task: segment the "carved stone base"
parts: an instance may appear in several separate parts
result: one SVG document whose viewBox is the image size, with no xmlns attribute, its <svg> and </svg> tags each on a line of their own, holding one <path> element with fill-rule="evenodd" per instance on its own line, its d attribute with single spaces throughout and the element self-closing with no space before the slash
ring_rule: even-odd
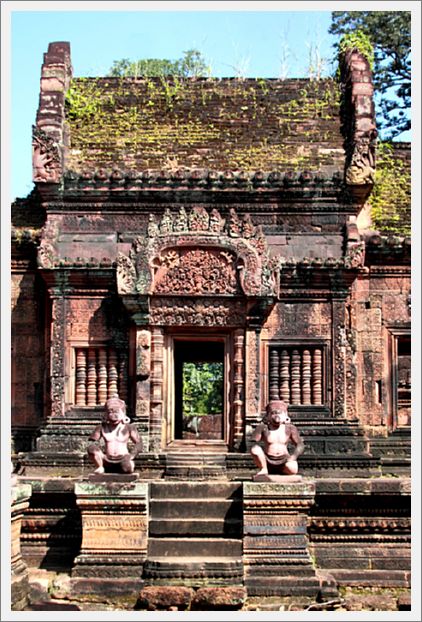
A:
<svg viewBox="0 0 422 622">
<path fill-rule="evenodd" d="M 214 585 L 242 585 L 243 579 L 243 565 L 241 559 L 227 558 L 223 558 L 216 560 L 188 558 L 167 559 L 163 558 L 159 559 L 148 559 L 145 563 L 143 577 L 146 584 L 163 585 L 188 585 L 196 587 Z"/>
<path fill-rule="evenodd" d="M 76 500 L 82 514 L 82 542 L 80 555 L 75 559 L 75 564 L 72 570 L 72 577 L 140 577 L 147 550 L 148 516 L 148 484 L 138 482 L 131 476 L 132 481 L 123 481 L 126 476 L 113 475 L 110 479 L 103 475 L 97 480 L 91 478 L 75 485 Z"/>
<path fill-rule="evenodd" d="M 30 485 L 26 484 L 14 484 L 11 489 L 11 593 L 11 610 L 21 610 L 27 605 L 29 592 L 28 575 L 27 567 L 22 558 L 21 554 L 20 539 L 22 519 L 24 511 L 28 508 L 32 490 Z"/>
<path fill-rule="evenodd" d="M 306 595 L 316 597 L 323 592 L 326 586 L 328 593 L 333 593 L 333 582 L 329 583 L 317 576 L 308 548 L 307 527 L 307 515 L 314 502 L 315 492 L 315 483 L 312 479 L 294 482 L 245 482 L 243 486 L 244 498 L 243 532 L 244 583 L 250 596 L 275 596 Z"/>
</svg>

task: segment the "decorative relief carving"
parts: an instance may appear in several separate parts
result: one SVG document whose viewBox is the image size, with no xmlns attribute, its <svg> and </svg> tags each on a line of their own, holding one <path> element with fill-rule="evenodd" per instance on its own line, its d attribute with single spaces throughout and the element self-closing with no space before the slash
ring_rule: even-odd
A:
<svg viewBox="0 0 422 622">
<path fill-rule="evenodd" d="M 182 206 L 177 213 L 173 215 L 167 207 L 160 222 L 156 223 L 154 215 L 150 215 L 147 230 L 147 236 L 139 236 L 133 243 L 129 257 L 119 254 L 117 261 L 117 281 L 119 294 L 177 293 L 195 295 L 231 295 L 243 292 L 248 296 L 272 296 L 277 294 L 279 263 L 275 258 L 270 258 L 262 228 L 253 225 L 249 214 L 242 221 L 234 210 L 230 211 L 227 224 L 216 208 L 209 213 L 202 207 L 194 207 L 188 214 Z"/>
<path fill-rule="evenodd" d="M 347 246 L 345 258 L 345 268 L 356 268 L 364 266 L 365 256 L 365 242 L 357 242 L 359 243 L 349 244 Z"/>
<path fill-rule="evenodd" d="M 332 301 L 332 329 L 334 354 L 334 414 L 338 417 L 344 417 L 345 403 L 345 366 L 346 344 L 347 342 L 345 334 L 345 303 L 342 301 Z"/>
<path fill-rule="evenodd" d="M 245 310 L 244 305 L 241 301 L 221 300 L 217 301 L 210 299 L 170 298 L 152 298 L 150 305 L 150 322 L 154 325 L 168 325 L 217 326 L 239 326 L 245 324 Z"/>
<path fill-rule="evenodd" d="M 259 399 L 260 395 L 259 368 L 259 334 L 254 330 L 247 330 L 246 335 L 246 413 L 247 435 L 258 422 L 259 416 Z"/>
<path fill-rule="evenodd" d="M 375 172 L 375 159 L 377 136 L 377 130 L 373 129 L 361 136 L 355 139 L 352 153 L 350 163 L 346 171 L 345 180 L 347 184 L 354 185 L 373 184 Z"/>
<path fill-rule="evenodd" d="M 33 152 L 33 182 L 45 182 L 56 183 L 59 181 L 61 173 L 61 167 L 59 147 L 52 137 L 38 127 L 33 126 L 32 142 Z"/>
<path fill-rule="evenodd" d="M 234 261 L 234 257 L 231 253 L 214 251 L 200 248 L 201 249 L 175 250 L 169 250 L 162 258 L 162 266 L 157 269 L 154 281 L 154 292 L 161 294 L 186 294 L 190 295 L 219 294 L 235 294 L 240 292 Z"/>
<path fill-rule="evenodd" d="M 146 330 L 138 330 L 137 334 L 136 355 L 136 364 L 137 374 L 144 378 L 148 378 L 150 374 L 151 356 L 151 336 L 150 331 Z"/>
<path fill-rule="evenodd" d="M 66 319 L 66 300 L 63 296 L 53 298 L 52 319 L 51 352 L 51 412 L 52 418 L 61 417 L 64 415 L 65 385 L 65 367 L 64 363 L 65 347 Z"/>
<path fill-rule="evenodd" d="M 238 450 L 242 444 L 244 428 L 244 358 L 245 360 L 244 346 L 245 338 L 243 329 L 239 329 L 234 332 L 234 351 L 233 362 L 234 366 L 233 383 L 234 390 L 233 403 L 234 412 L 233 437 L 233 447 Z"/>
<path fill-rule="evenodd" d="M 104 299 L 96 298 L 77 298 L 72 297 L 69 301 L 69 309 L 67 327 L 67 334 L 70 339 L 98 339 L 102 340 L 111 337 L 107 328 L 107 323 L 104 309 L 102 305 Z"/>
<path fill-rule="evenodd" d="M 119 293 L 124 294 L 130 293 L 134 290 L 136 279 L 136 272 L 135 267 L 133 263 L 130 258 L 119 252 L 117 256 L 117 269 L 116 273 L 117 277 L 117 285 Z"/>
<path fill-rule="evenodd" d="M 57 264 L 59 259 L 56 244 L 58 238 L 60 221 L 56 219 L 48 219 L 42 230 L 41 237 L 41 241 L 38 250 L 37 260 L 39 267 L 49 269 L 53 268 Z"/>
</svg>

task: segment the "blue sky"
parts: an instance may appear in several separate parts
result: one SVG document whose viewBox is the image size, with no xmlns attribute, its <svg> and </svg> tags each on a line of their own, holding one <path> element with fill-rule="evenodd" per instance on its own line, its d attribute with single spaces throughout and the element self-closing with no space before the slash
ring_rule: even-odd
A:
<svg viewBox="0 0 422 622">
<path fill-rule="evenodd" d="M 11 26 L 11 131 L 12 135 L 11 182 L 11 198 L 26 196 L 32 187 L 31 174 L 31 127 L 35 120 L 38 103 L 40 73 L 43 55 L 51 41 L 70 41 L 72 63 L 75 76 L 106 75 L 114 60 L 125 58 L 133 60 L 148 57 L 176 59 L 182 56 L 184 50 L 195 48 L 200 50 L 211 66 L 213 75 L 220 77 L 238 75 L 253 77 L 305 77 L 308 71 L 310 48 L 318 46 L 323 57 L 331 58 L 333 37 L 327 33 L 331 19 L 329 11 L 256 11 L 130 11 L 13 11 Z"/>
<path fill-rule="evenodd" d="M 324 76 L 333 72 L 333 44 L 336 38 L 328 34 L 331 18 L 331 8 L 354 8 L 352 3 L 344 3 L 347 7 L 328 2 L 261 2 L 255 3 L 157 2 L 153 3 L 123 2 L 4 2 L 11 5 L 10 50 L 10 138 L 10 199 L 26 196 L 32 188 L 31 151 L 31 128 L 35 120 L 38 104 L 41 64 L 49 43 L 53 41 L 69 41 L 71 45 L 71 58 L 75 76 L 106 75 L 114 60 L 125 58 L 133 60 L 149 57 L 179 59 L 186 49 L 198 48 L 211 66 L 212 74 L 218 77 L 238 75 L 253 77 L 308 77 L 311 50 L 317 50 L 325 60 Z M 153 6 L 156 10 L 139 10 L 147 5 Z M 132 10 L 103 10 L 107 7 Z M 323 11 L 315 10 L 322 7 L 328 9 Z M 86 6 L 91 10 L 79 10 Z"/>
</svg>

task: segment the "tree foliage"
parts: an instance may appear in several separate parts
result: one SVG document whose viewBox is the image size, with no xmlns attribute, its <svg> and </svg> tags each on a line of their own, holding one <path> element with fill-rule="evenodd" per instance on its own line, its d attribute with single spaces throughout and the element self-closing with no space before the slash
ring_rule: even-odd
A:
<svg viewBox="0 0 422 622">
<path fill-rule="evenodd" d="M 210 69 L 201 53 L 195 49 L 191 49 L 184 52 L 182 58 L 175 60 L 151 58 L 143 59 L 132 61 L 125 59 L 114 61 L 108 75 L 119 77 L 166 77 L 170 76 L 187 77 L 204 77 L 210 74 Z"/>
<path fill-rule="evenodd" d="M 212 363 L 189 363 L 185 362 L 183 366 L 183 416 L 193 416 L 211 414 L 218 414 L 222 413 L 223 407 L 223 363 L 218 362 Z"/>
<path fill-rule="evenodd" d="M 407 11 L 333 11 L 332 16 L 332 21 L 329 32 L 335 35 L 342 35 L 357 31 L 361 31 L 369 37 L 374 49 L 374 86 L 378 94 L 378 120 L 380 129 L 385 131 L 384 138 L 389 139 L 395 138 L 411 127 L 410 114 L 411 92 L 411 13 Z"/>
</svg>

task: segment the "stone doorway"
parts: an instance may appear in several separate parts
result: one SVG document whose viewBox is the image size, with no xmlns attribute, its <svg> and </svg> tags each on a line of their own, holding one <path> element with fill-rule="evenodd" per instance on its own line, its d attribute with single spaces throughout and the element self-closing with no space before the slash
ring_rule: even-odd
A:
<svg viewBox="0 0 422 622">
<path fill-rule="evenodd" d="M 225 436 L 225 345 L 223 340 L 178 340 L 174 339 L 174 441 L 223 441 Z"/>
<path fill-rule="evenodd" d="M 194 447 L 221 452 L 226 449 L 230 442 L 231 426 L 232 372 L 232 339 L 230 333 L 209 331 L 206 335 L 196 331 L 176 331 L 168 332 L 165 339 L 164 374 L 164 405 L 166 437 L 165 444 L 169 452 L 175 449 L 184 451 Z"/>
</svg>

